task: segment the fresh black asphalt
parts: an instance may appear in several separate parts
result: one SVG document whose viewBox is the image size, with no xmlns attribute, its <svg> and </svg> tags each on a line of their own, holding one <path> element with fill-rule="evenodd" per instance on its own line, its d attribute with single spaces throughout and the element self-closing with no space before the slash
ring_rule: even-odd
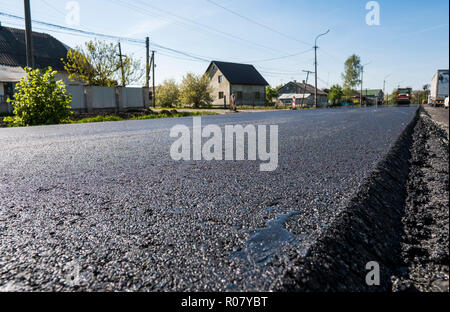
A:
<svg viewBox="0 0 450 312">
<path fill-rule="evenodd" d="M 0 129 L 0 290 L 90 290 L 167 291 L 206 290 L 211 291 L 272 290 L 293 260 L 285 257 L 287 249 L 294 250 L 301 257 L 319 234 L 349 202 L 416 113 L 416 107 L 338 109 L 266 112 L 202 117 L 203 124 L 279 125 L 279 168 L 273 172 L 259 172 L 260 161 L 173 161 L 168 153 L 175 139 L 169 137 L 170 128 L 178 123 L 192 126 L 192 118 L 184 118 Z M 71 280 L 76 268 L 80 269 L 79 279 Z"/>
</svg>

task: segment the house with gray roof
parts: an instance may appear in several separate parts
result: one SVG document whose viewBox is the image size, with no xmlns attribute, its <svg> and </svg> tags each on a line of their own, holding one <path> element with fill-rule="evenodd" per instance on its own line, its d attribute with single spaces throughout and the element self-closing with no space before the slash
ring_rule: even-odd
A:
<svg viewBox="0 0 450 312">
<path fill-rule="evenodd" d="M 21 78 L 25 76 L 26 56 L 25 30 L 2 26 L 0 22 L 0 104 L 5 112 L 6 98 L 11 97 L 14 92 L 15 85 Z M 37 32 L 32 32 L 33 48 L 33 55 L 35 68 L 45 69 L 50 66 L 58 72 L 57 78 L 67 83 L 76 84 L 68 79 L 68 75 L 64 70 L 64 66 L 61 59 L 65 59 L 69 48 L 51 35 Z"/>
<path fill-rule="evenodd" d="M 243 105 L 260 106 L 265 105 L 266 87 L 269 85 L 262 75 L 259 73 L 253 65 L 214 61 L 212 61 L 208 67 L 206 72 L 209 76 L 210 80 L 210 84 L 213 90 L 213 94 L 212 95 L 214 99 L 213 105 L 218 106 L 229 106 L 231 95 L 234 94 L 236 99 L 236 105 Z"/>
<path fill-rule="evenodd" d="M 314 99 L 315 95 L 315 87 L 305 82 L 299 83 L 295 80 L 286 84 L 278 90 L 279 97 L 278 100 L 287 106 L 289 106 L 293 103 L 294 97 L 296 101 L 296 105 L 302 105 L 311 106 L 315 103 Z M 327 93 L 322 90 L 317 89 L 318 101 L 318 106 L 324 106 L 328 105 Z"/>
</svg>

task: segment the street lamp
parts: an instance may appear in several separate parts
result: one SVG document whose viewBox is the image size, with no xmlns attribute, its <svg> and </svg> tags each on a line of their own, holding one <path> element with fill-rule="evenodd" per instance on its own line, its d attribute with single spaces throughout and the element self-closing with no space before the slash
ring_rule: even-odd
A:
<svg viewBox="0 0 450 312">
<path fill-rule="evenodd" d="M 318 98 L 317 85 L 317 81 L 318 77 L 317 74 L 317 50 L 318 46 L 317 45 L 317 41 L 319 38 L 320 37 L 325 35 L 329 33 L 330 30 L 327 30 L 326 32 L 317 36 L 315 40 L 315 47 L 314 45 L 315 53 L 315 107 L 317 110 L 318 102 Z"/>
</svg>

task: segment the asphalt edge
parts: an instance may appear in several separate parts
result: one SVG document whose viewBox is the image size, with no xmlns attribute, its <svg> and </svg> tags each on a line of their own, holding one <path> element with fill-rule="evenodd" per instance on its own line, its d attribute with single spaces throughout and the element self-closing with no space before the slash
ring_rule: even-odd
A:
<svg viewBox="0 0 450 312">
<path fill-rule="evenodd" d="M 402 218 L 405 213 L 405 208 L 407 195 L 406 186 L 409 175 L 411 154 L 410 149 L 413 143 L 413 135 L 415 126 L 420 118 L 422 108 L 418 107 L 415 115 L 388 152 L 378 164 L 374 171 L 347 207 L 338 215 L 334 221 L 319 237 L 309 250 L 305 257 L 296 259 L 294 264 L 284 274 L 275 290 L 285 291 L 340 292 L 346 291 L 359 292 L 369 292 L 392 291 L 391 277 L 396 274 L 402 263 L 401 252 L 401 243 L 403 235 L 403 229 Z M 380 279 L 378 285 L 368 285 L 366 278 L 373 268 L 367 264 L 375 261 L 379 266 Z"/>
</svg>

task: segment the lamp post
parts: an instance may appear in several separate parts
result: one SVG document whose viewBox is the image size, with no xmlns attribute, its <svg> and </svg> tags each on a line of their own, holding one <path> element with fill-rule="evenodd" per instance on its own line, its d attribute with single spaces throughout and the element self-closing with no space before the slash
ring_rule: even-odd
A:
<svg viewBox="0 0 450 312">
<path fill-rule="evenodd" d="M 325 35 L 329 33 L 330 30 L 325 31 L 327 32 L 321 34 L 316 37 L 315 42 L 314 48 L 315 52 L 315 97 L 314 101 L 316 110 L 318 106 L 318 100 L 317 83 L 317 78 L 318 80 L 317 71 L 317 51 L 318 47 L 317 45 L 317 41 L 320 37 Z"/>
</svg>

